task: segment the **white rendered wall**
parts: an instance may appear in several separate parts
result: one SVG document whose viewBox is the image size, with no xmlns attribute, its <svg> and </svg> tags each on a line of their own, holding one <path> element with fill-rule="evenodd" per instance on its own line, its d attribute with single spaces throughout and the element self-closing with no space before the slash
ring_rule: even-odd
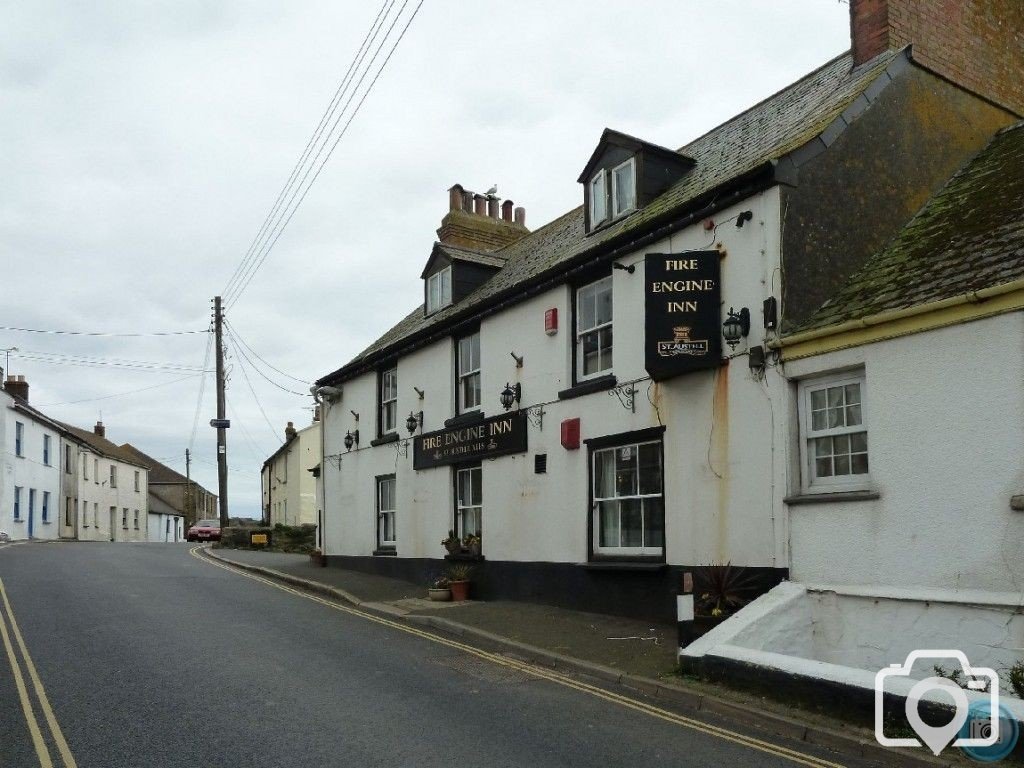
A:
<svg viewBox="0 0 1024 768">
<path fill-rule="evenodd" d="M 147 528 L 148 502 L 148 471 L 139 467 L 96 454 L 83 447 L 78 460 L 79 539 L 97 541 L 146 541 L 148 534 Z M 117 488 L 110 486 L 110 464 L 117 465 Z M 136 471 L 140 472 L 139 490 L 135 492 L 134 475 Z M 122 526 L 122 512 L 128 508 L 127 529 Z M 134 511 L 139 510 L 139 529 L 134 528 Z M 112 534 L 110 515 L 111 506 L 116 509 Z M 89 505 L 87 515 L 83 515 L 81 507 L 83 501 Z M 95 472 L 94 460 L 98 460 L 99 472 Z"/>
<path fill-rule="evenodd" d="M 5 393 L 0 393 L 0 420 L 2 424 L 2 462 L 0 480 L 0 530 L 6 531 L 13 540 L 29 539 L 28 505 L 30 488 L 36 490 L 32 539 L 55 539 L 59 537 L 61 507 L 60 458 L 60 437 L 59 432 L 13 409 L 13 399 Z M 23 457 L 16 456 L 16 422 L 24 424 Z M 14 489 L 21 486 L 21 521 L 14 521 Z M 43 462 L 43 435 L 50 437 L 50 465 Z M 48 520 L 44 522 L 42 516 L 43 492 L 50 492 Z"/>
<path fill-rule="evenodd" d="M 184 540 L 183 517 L 164 513 L 150 513 L 147 515 L 148 521 L 147 529 L 148 542 L 162 542 L 171 543 Z M 168 529 L 168 520 L 171 525 Z"/>
<path fill-rule="evenodd" d="M 295 440 L 261 472 L 264 508 L 270 504 L 270 524 L 280 523 L 286 525 L 317 524 L 317 501 L 316 480 L 309 470 L 320 463 L 320 423 L 316 422 L 298 431 Z"/>
<path fill-rule="evenodd" d="M 751 334 L 736 353 L 763 342 L 760 303 L 778 290 L 779 216 L 777 190 L 768 190 L 714 216 L 722 224 L 714 238 L 698 224 L 618 261 L 637 266 L 635 274 L 613 270 L 614 372 L 620 384 L 638 379 L 634 414 L 607 391 L 559 402 L 556 393 L 571 386 L 572 322 L 570 289 L 564 285 L 484 319 L 481 325 L 482 407 L 487 417 L 503 412 L 497 398 L 506 383 L 522 383 L 522 409 L 544 403 L 543 429 L 528 425 L 528 452 L 483 462 L 483 554 L 490 560 L 580 562 L 587 560 L 588 479 L 586 446 L 571 452 L 560 447 L 559 426 L 562 419 L 580 417 L 583 439 L 665 425 L 666 556 L 669 563 L 702 564 L 731 561 L 738 564 L 785 567 L 787 535 L 781 513 L 786 484 L 785 439 L 788 386 L 770 367 L 763 382 L 749 372 L 746 356 L 738 356 L 725 368 L 688 374 L 656 385 L 646 378 L 643 356 L 644 312 L 643 255 L 705 249 L 720 241 L 728 252 L 722 260 L 723 317 L 730 306 L 751 308 Z M 325 441 L 324 478 L 326 502 L 325 541 L 327 554 L 370 555 L 376 546 L 375 476 L 397 474 L 397 554 L 401 557 L 441 557 L 440 542 L 452 525 L 454 489 L 450 466 L 413 472 L 411 445 L 405 457 L 396 443 L 368 446 L 375 436 L 377 375 L 371 371 L 343 384 L 343 398 L 324 409 Z M 424 431 L 438 430 L 454 413 L 454 345 L 447 337 L 398 360 L 398 420 L 401 437 L 408 412 L 424 411 Z M 552 338 L 543 331 L 544 310 L 558 308 L 560 329 Z M 341 442 L 344 434 L 360 429 L 359 449 L 346 452 Z M 739 230 L 729 219 L 744 210 L 753 210 L 753 220 Z M 534 475 L 534 454 L 547 453 L 547 474 Z M 517 369 L 511 353 L 525 357 L 524 366 Z M 412 387 L 425 391 L 421 401 Z"/>
<path fill-rule="evenodd" d="M 878 500 L 793 506 L 790 511 L 793 578 L 798 581 L 838 584 L 913 586 L 955 590 L 1021 591 L 1024 587 L 1024 513 L 1010 510 L 1010 496 L 1024 492 L 1024 313 L 1018 312 L 787 363 L 785 373 L 793 378 L 857 365 L 865 368 L 870 474 Z"/>
</svg>

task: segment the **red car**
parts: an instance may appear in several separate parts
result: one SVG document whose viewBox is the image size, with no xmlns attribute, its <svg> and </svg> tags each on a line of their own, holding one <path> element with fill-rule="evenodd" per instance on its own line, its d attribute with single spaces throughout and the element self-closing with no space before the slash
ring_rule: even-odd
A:
<svg viewBox="0 0 1024 768">
<path fill-rule="evenodd" d="M 220 520 L 212 519 L 199 520 L 187 530 L 186 538 L 188 542 L 214 540 L 219 541 L 221 538 Z"/>
</svg>

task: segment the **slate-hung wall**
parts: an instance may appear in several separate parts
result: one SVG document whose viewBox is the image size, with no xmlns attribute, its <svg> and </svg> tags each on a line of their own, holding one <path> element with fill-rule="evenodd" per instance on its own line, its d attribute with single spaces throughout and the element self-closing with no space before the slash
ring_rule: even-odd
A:
<svg viewBox="0 0 1024 768">
<path fill-rule="evenodd" d="M 482 410 L 487 417 L 504 413 L 498 398 L 507 383 L 521 383 L 523 410 L 543 403 L 543 425 L 528 424 L 528 452 L 482 461 L 482 562 L 477 568 L 481 585 L 493 594 L 544 599 L 580 607 L 674 618 L 674 595 L 680 567 L 730 562 L 766 569 L 781 569 L 787 559 L 784 520 L 770 511 L 780 505 L 785 487 L 785 462 L 770 460 L 784 439 L 785 382 L 771 369 L 763 380 L 751 373 L 743 355 L 719 369 L 695 372 L 658 383 L 651 382 L 644 368 L 644 255 L 704 249 L 712 239 L 726 249 L 721 261 L 722 304 L 755 309 L 750 336 L 736 352 L 764 341 L 759 308 L 778 278 L 779 195 L 773 188 L 714 214 L 722 224 L 713 235 L 699 223 L 618 260 L 624 266 L 636 266 L 634 274 L 605 266 L 589 277 L 611 276 L 613 288 L 613 374 L 620 383 L 636 381 L 635 414 L 607 388 L 567 400 L 558 395 L 573 386 L 573 286 L 563 285 L 485 319 L 480 324 Z M 342 398 L 325 409 L 326 552 L 352 566 L 419 577 L 443 567 L 441 541 L 454 524 L 456 496 L 452 467 L 412 470 L 413 449 L 399 441 L 370 446 L 375 434 L 378 373 L 369 372 L 345 382 Z M 663 441 L 665 546 L 653 559 L 675 567 L 612 577 L 587 567 L 596 563 L 591 526 L 591 477 L 587 444 L 569 451 L 560 442 L 560 422 L 579 417 L 583 440 L 647 431 L 645 440 Z M 447 338 L 398 359 L 398 423 L 404 439 L 407 414 L 423 410 L 424 432 L 440 429 L 455 415 L 455 339 Z M 382 550 L 377 531 L 377 478 L 395 475 L 395 554 Z M 558 310 L 558 334 L 546 335 L 543 318 L 548 309 Z M 360 431 L 359 448 L 346 452 L 344 435 Z M 535 474 L 535 456 L 547 455 L 546 474 Z M 734 219 L 749 210 L 753 220 L 737 229 Z M 609 590 L 624 593 L 618 605 L 602 595 Z M 518 369 L 513 353 L 525 359 Z"/>
</svg>

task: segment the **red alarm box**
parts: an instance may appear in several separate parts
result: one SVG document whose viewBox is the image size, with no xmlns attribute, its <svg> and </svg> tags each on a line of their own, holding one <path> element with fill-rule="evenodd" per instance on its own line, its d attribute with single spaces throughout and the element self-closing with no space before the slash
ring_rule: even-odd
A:
<svg viewBox="0 0 1024 768">
<path fill-rule="evenodd" d="M 544 320 L 544 325 L 545 333 L 550 336 L 557 334 L 558 328 L 558 312 L 557 308 L 551 308 L 545 311 Z"/>
<path fill-rule="evenodd" d="M 580 418 L 576 418 L 566 419 L 561 422 L 561 445 L 568 450 L 575 450 L 580 448 Z"/>
</svg>

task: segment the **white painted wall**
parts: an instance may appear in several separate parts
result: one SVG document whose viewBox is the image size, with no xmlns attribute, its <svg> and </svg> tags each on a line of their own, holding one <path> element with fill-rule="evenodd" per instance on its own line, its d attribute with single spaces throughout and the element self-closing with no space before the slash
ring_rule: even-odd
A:
<svg viewBox="0 0 1024 768">
<path fill-rule="evenodd" d="M 170 543 L 184 541 L 184 516 L 150 512 L 147 516 L 147 533 L 148 541 Z"/>
<path fill-rule="evenodd" d="M 491 560 L 581 562 L 587 558 L 588 479 L 586 447 L 569 452 L 559 445 L 560 420 L 580 416 L 583 439 L 665 425 L 666 554 L 669 563 L 702 564 L 716 562 L 785 567 L 787 533 L 780 513 L 786 485 L 785 439 L 788 384 L 770 368 L 763 382 L 750 375 L 746 357 L 736 357 L 727 368 L 684 375 L 656 385 L 645 378 L 642 343 L 644 330 L 643 254 L 708 248 L 711 236 L 698 224 L 619 261 L 638 266 L 635 274 L 613 271 L 615 355 L 613 371 L 620 383 L 640 378 L 634 414 L 607 391 L 558 402 L 557 392 L 571 385 L 572 323 L 569 287 L 559 287 L 483 320 L 481 330 L 483 410 L 488 417 L 502 412 L 497 397 L 507 381 L 523 384 L 522 408 L 545 403 L 544 428 L 528 427 L 528 452 L 483 462 L 483 553 Z M 397 554 L 401 557 L 441 557 L 441 541 L 452 524 L 454 492 L 450 467 L 412 471 L 412 455 L 401 456 L 395 443 L 369 447 L 376 426 L 376 373 L 368 373 L 343 384 L 343 398 L 324 408 L 325 440 L 324 481 L 326 502 L 325 547 L 327 554 L 370 555 L 376 545 L 375 476 L 397 474 Z M 716 238 L 728 251 L 722 262 L 723 316 L 730 306 L 751 308 L 750 344 L 762 343 L 761 302 L 778 289 L 779 205 L 777 190 L 769 190 L 715 216 L 721 222 L 749 208 L 754 220 L 738 230 L 731 221 L 718 229 Z M 424 410 L 424 432 L 439 429 L 454 412 L 454 345 L 448 338 L 398 360 L 400 435 L 409 412 Z M 559 310 L 559 333 L 551 338 L 543 330 L 543 312 L 552 306 Z M 347 453 L 341 443 L 346 431 L 360 429 L 360 447 Z M 548 453 L 548 474 L 533 474 L 535 453 Z M 516 369 L 512 352 L 525 356 L 524 368 Z M 426 391 L 421 402 L 413 387 Z"/>
<path fill-rule="evenodd" d="M 29 516 L 29 498 L 31 490 L 35 490 L 35 506 L 32 514 L 31 537 L 37 539 L 55 539 L 59 538 L 61 505 L 60 454 L 60 433 L 28 414 L 14 409 L 14 399 L 5 392 L 0 391 L 0 439 L 2 443 L 2 464 L 0 468 L 0 530 L 6 531 L 12 540 L 28 539 L 30 531 Z M 19 421 L 24 425 L 23 456 L 16 456 L 16 425 Z M 21 520 L 14 521 L 14 487 L 21 487 Z M 50 439 L 49 464 L 44 463 L 43 450 L 44 435 Z M 50 493 L 47 519 L 43 519 L 42 509 L 44 493 Z"/>
<path fill-rule="evenodd" d="M 870 474 L 878 500 L 794 506 L 790 511 L 793 578 L 798 581 L 838 584 L 913 586 L 954 590 L 981 590 L 1019 593 L 1024 587 L 1024 513 L 1010 510 L 1010 496 L 1024 492 L 1024 313 L 1017 312 L 787 363 L 785 373 L 792 379 L 859 365 L 865 369 Z M 793 466 L 793 489 L 799 488 L 799 462 Z"/>
<path fill-rule="evenodd" d="M 298 430 L 295 440 L 269 464 L 263 467 L 261 474 L 264 510 L 270 504 L 270 523 L 287 525 L 316 524 L 318 505 L 317 499 L 316 480 L 309 470 L 320 463 L 320 421 Z"/>
<path fill-rule="evenodd" d="M 86 446 L 80 446 L 78 461 L 78 536 L 80 540 L 107 541 L 147 541 L 148 489 L 148 470 L 119 460 L 97 454 Z M 110 487 L 110 465 L 117 466 L 117 487 Z M 139 490 L 135 489 L 134 477 L 139 472 Z M 125 508 L 127 511 L 127 529 L 122 522 Z M 110 508 L 115 510 L 112 528 Z M 138 510 L 138 527 L 135 526 L 135 514 Z M 87 510 L 83 511 L 83 503 L 87 505 Z"/>
</svg>

